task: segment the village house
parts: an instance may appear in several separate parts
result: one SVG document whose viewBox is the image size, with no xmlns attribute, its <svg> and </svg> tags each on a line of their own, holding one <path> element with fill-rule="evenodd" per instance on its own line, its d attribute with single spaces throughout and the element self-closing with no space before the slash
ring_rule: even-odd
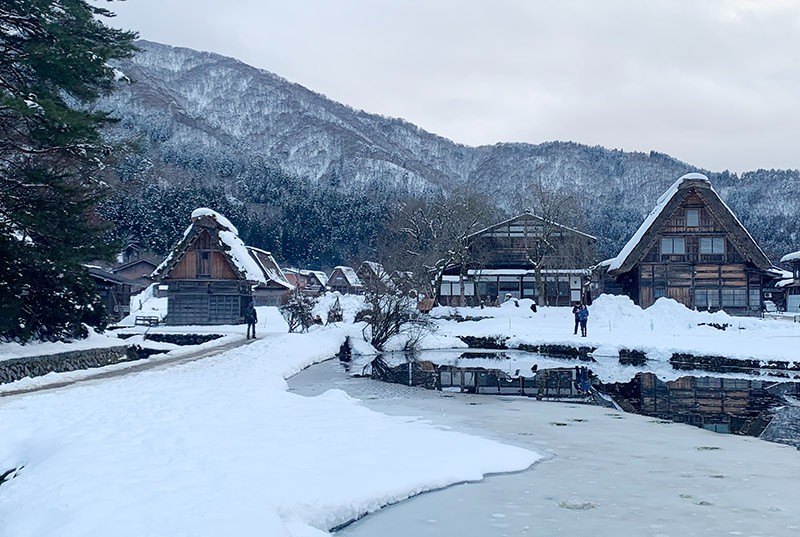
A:
<svg viewBox="0 0 800 537">
<path fill-rule="evenodd" d="M 658 200 L 656 206 L 616 257 L 603 263 L 611 277 L 615 278 L 624 293 L 644 309 L 661 297 L 671 298 L 690 308 L 705 310 L 723 310 L 735 314 L 752 314 L 762 310 L 762 288 L 776 276 L 776 269 L 728 206 L 721 200 L 706 176 L 698 173 L 690 173 L 679 178 Z"/>
<path fill-rule="evenodd" d="M 247 246 L 247 250 L 258 263 L 266 279 L 266 283 L 260 281 L 252 289 L 254 306 L 277 306 L 281 305 L 285 298 L 294 290 L 294 286 L 288 281 L 286 276 L 271 254 L 271 253 L 258 248 Z"/>
<path fill-rule="evenodd" d="M 328 277 L 324 271 L 312 270 L 304 270 L 293 268 L 282 269 L 288 282 L 305 294 L 315 296 L 324 293 L 327 288 Z"/>
<path fill-rule="evenodd" d="M 139 258 L 113 267 L 108 270 L 112 273 L 136 282 L 145 287 L 152 283 L 151 273 L 157 268 L 158 263 L 146 258 Z"/>
<path fill-rule="evenodd" d="M 383 284 L 383 286 L 390 286 L 392 283 L 388 273 L 385 269 L 382 264 L 372 261 L 364 261 L 360 266 L 356 273 L 362 285 L 367 289 L 375 289 L 378 284 Z"/>
<path fill-rule="evenodd" d="M 534 299 L 540 305 L 562 306 L 591 299 L 588 295 L 591 272 L 590 268 L 595 262 L 596 237 L 527 212 L 473 233 L 469 238 L 473 259 L 464 272 L 459 265 L 447 267 L 440 290 L 440 301 L 444 304 L 458 304 L 462 291 L 467 304 L 496 303 L 506 297 Z"/>
<path fill-rule="evenodd" d="M 146 286 L 140 283 L 111 272 L 104 270 L 97 266 L 86 266 L 88 273 L 94 282 L 96 290 L 104 305 L 110 322 L 116 322 L 130 314 L 130 299 L 131 295 L 142 291 Z"/>
<path fill-rule="evenodd" d="M 365 289 L 355 270 L 348 266 L 336 266 L 328 279 L 328 290 L 335 291 L 345 294 L 362 294 Z"/>
<path fill-rule="evenodd" d="M 154 278 L 167 285 L 168 308 L 166 320 L 168 325 L 211 325 L 243 323 L 246 309 L 256 296 L 266 301 L 271 300 L 276 293 L 291 290 L 291 286 L 267 252 L 246 247 L 238 236 L 238 231 L 226 218 L 213 210 L 202 208 L 194 211 L 191 216 L 191 223 L 180 240 L 169 255 L 153 273 Z"/>
<path fill-rule="evenodd" d="M 788 254 L 781 258 L 781 263 L 789 264 L 791 267 L 791 276 L 781 280 L 778 284 L 783 290 L 785 294 L 785 310 L 788 312 L 800 313 L 800 251 L 796 251 Z"/>
</svg>

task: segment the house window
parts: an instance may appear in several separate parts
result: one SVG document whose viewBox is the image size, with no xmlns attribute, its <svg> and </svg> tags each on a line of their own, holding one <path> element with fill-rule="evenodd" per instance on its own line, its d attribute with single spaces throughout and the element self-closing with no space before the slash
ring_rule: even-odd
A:
<svg viewBox="0 0 800 537">
<path fill-rule="evenodd" d="M 684 255 L 686 250 L 685 247 L 685 238 L 681 237 L 665 237 L 661 239 L 661 255 Z"/>
<path fill-rule="evenodd" d="M 700 237 L 700 254 L 725 254 L 725 239 L 716 237 Z"/>
<path fill-rule="evenodd" d="M 747 289 L 722 289 L 722 307 L 739 307 L 744 308 L 747 304 Z"/>
<path fill-rule="evenodd" d="M 206 251 L 202 251 L 198 253 L 197 264 L 197 277 L 210 277 L 211 273 L 210 252 Z"/>
<path fill-rule="evenodd" d="M 719 289 L 696 289 L 694 292 L 695 306 L 699 308 L 719 308 Z"/>
<path fill-rule="evenodd" d="M 699 209 L 688 209 L 686 212 L 687 227 L 699 227 Z"/>
<path fill-rule="evenodd" d="M 759 288 L 751 288 L 749 291 L 749 301 L 751 309 L 760 309 L 761 305 L 761 301 L 760 290 Z"/>
</svg>

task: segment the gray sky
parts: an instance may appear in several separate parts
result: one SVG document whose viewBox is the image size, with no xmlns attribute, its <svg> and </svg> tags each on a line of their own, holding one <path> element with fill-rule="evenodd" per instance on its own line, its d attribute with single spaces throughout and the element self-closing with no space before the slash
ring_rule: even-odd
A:
<svg viewBox="0 0 800 537">
<path fill-rule="evenodd" d="M 388 116 L 401 117 L 429 131 L 471 145 L 516 141 L 536 143 L 560 139 L 632 151 L 659 151 L 707 169 L 741 171 L 760 168 L 800 168 L 800 0 L 386 0 L 129 0 L 110 5 L 118 14 L 112 25 L 138 30 L 144 39 L 228 55 L 272 72 L 353 107 Z"/>
</svg>

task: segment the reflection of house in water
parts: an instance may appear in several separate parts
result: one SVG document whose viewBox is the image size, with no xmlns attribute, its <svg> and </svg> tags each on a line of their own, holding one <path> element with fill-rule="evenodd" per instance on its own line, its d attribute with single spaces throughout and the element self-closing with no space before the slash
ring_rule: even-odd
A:
<svg viewBox="0 0 800 537">
<path fill-rule="evenodd" d="M 630 382 L 604 386 L 605 390 L 613 394 L 614 398 L 624 410 L 693 425 L 717 432 L 759 436 L 772 418 L 772 413 L 775 408 L 787 403 L 772 390 L 780 383 L 769 381 L 705 377 L 683 377 L 674 381 L 663 382 L 652 373 L 638 373 Z M 791 387 L 796 392 L 798 384 Z"/>
</svg>

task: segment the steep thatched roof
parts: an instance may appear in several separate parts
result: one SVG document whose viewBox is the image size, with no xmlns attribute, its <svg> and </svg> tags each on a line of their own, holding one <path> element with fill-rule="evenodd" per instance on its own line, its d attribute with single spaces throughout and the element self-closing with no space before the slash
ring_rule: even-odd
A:
<svg viewBox="0 0 800 537">
<path fill-rule="evenodd" d="M 658 239 L 661 230 L 689 193 L 694 192 L 702 199 L 708 209 L 724 226 L 732 243 L 747 261 L 752 262 L 758 269 L 767 270 L 772 264 L 752 237 L 733 212 L 721 199 L 705 175 L 697 173 L 690 173 L 679 178 L 658 200 L 655 207 L 616 257 L 603 263 L 608 266 L 608 272 L 613 275 L 618 275 L 629 271 L 643 258 Z"/>
</svg>

